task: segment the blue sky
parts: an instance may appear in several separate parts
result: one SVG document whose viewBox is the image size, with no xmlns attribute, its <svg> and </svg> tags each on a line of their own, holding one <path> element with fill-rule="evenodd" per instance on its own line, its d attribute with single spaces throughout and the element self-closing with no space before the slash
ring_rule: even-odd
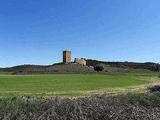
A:
<svg viewBox="0 0 160 120">
<path fill-rule="evenodd" d="M 25 64 L 51 64 L 62 61 L 62 50 L 68 49 L 72 51 L 72 57 L 80 57 L 111 61 L 129 61 L 144 62 L 149 61 L 156 62 L 160 62 L 160 0 L 1 0 L 0 5 L 0 67 L 4 67 Z"/>
</svg>

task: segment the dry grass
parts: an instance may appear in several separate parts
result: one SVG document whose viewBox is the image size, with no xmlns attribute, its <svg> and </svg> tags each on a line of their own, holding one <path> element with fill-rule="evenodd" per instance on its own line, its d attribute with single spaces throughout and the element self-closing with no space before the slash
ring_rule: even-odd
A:
<svg viewBox="0 0 160 120">
<path fill-rule="evenodd" d="M 44 99 L 40 98 L 39 99 L 30 97 L 20 97 L 4 98 L 0 100 L 0 120 L 55 120 L 159 120 L 160 118 L 160 93 L 150 94 L 144 94 L 140 93 L 138 94 L 123 94 L 114 96 L 110 95 L 98 95 L 94 96 L 69 99 L 69 98 L 56 97 Z"/>
</svg>

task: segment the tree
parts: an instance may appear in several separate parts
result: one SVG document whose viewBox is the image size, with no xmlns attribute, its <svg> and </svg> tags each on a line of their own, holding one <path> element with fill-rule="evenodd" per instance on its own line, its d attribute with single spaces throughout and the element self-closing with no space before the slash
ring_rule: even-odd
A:
<svg viewBox="0 0 160 120">
<path fill-rule="evenodd" d="M 94 69 L 95 71 L 99 72 L 104 70 L 104 67 L 102 66 L 95 66 Z"/>
<path fill-rule="evenodd" d="M 158 72 L 160 71 L 160 65 L 159 64 L 155 64 L 152 66 L 152 70 Z"/>
</svg>

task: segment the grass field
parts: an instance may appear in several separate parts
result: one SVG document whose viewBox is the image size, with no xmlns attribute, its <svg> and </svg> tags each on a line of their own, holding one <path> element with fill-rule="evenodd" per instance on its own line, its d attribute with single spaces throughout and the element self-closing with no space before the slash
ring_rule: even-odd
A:
<svg viewBox="0 0 160 120">
<path fill-rule="evenodd" d="M 109 89 L 130 87 L 135 86 L 142 85 L 150 83 L 150 79 L 154 77 L 157 77 L 159 75 L 156 73 L 132 73 L 128 74 L 111 75 L 97 74 L 56 74 L 52 75 L 48 74 L 44 75 L 17 75 L 1 74 L 0 77 L 0 96 L 4 96 L 23 95 L 31 95 L 40 96 L 65 95 L 82 95 L 95 93 L 98 91 L 106 91 Z"/>
</svg>

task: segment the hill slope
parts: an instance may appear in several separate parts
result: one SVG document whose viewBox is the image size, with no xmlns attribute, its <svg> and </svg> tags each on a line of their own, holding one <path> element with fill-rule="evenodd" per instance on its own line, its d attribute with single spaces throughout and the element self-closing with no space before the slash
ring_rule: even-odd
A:
<svg viewBox="0 0 160 120">
<path fill-rule="evenodd" d="M 16 66 L 8 68 L 4 68 L 0 69 L 0 71 L 11 72 L 13 72 L 13 74 L 24 74 L 39 73 L 90 73 L 95 72 L 93 67 L 90 67 L 77 64 L 54 64 L 52 65 L 45 66 L 39 65 L 24 65 Z"/>
<path fill-rule="evenodd" d="M 85 66 L 77 64 L 71 63 L 73 64 L 64 64 L 60 63 L 51 65 L 24 65 L 16 66 L 8 68 L 0 68 L 0 71 L 11 72 L 15 74 L 22 74 L 39 73 L 91 73 L 95 72 L 94 69 L 95 66 L 103 66 L 104 68 L 104 72 L 127 72 L 148 71 L 154 71 L 159 72 L 160 70 L 160 65 L 156 63 L 150 63 L 152 62 L 145 63 L 127 62 L 107 62 L 95 60 L 87 59 L 86 62 L 87 62 L 87 66 Z"/>
<path fill-rule="evenodd" d="M 102 66 L 106 68 L 107 67 L 113 69 L 126 70 L 131 71 L 138 70 L 142 70 L 147 71 L 145 70 L 152 71 L 158 71 L 156 72 L 160 71 L 160 65 L 156 63 L 148 62 L 144 63 L 128 62 L 108 62 L 95 60 L 87 59 L 89 60 L 85 60 L 87 61 L 87 65 L 90 66 L 98 66 L 98 65 Z"/>
</svg>

